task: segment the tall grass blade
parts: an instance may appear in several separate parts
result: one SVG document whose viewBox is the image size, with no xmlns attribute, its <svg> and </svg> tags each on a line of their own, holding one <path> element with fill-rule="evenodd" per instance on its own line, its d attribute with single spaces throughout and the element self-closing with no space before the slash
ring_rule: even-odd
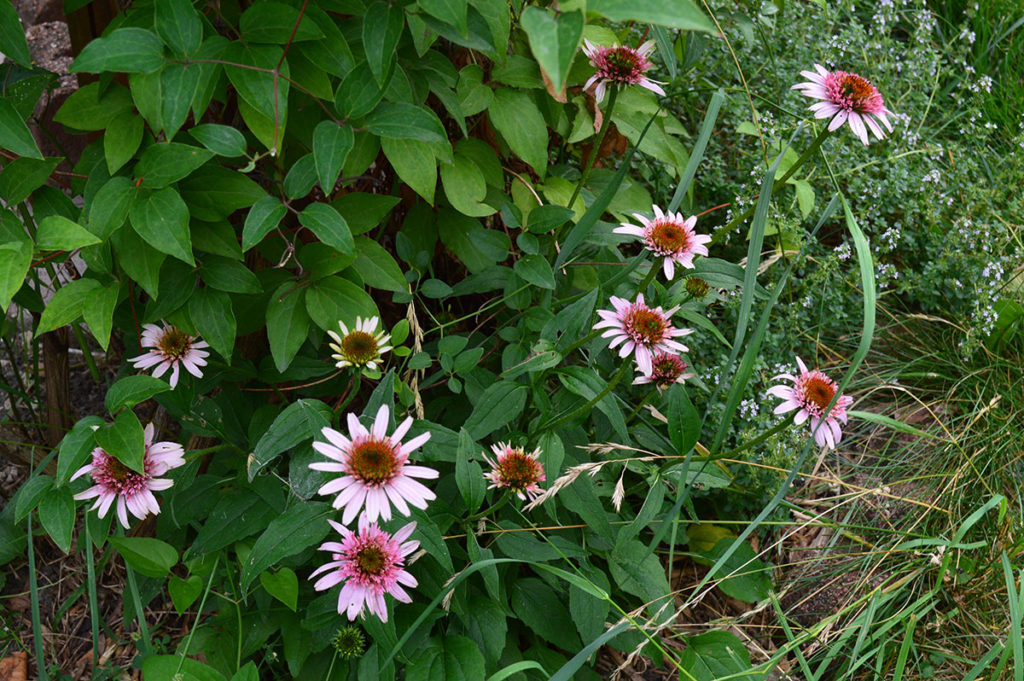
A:
<svg viewBox="0 0 1024 681">
<path fill-rule="evenodd" d="M 693 148 L 689 159 L 668 207 L 669 212 L 677 211 L 692 182 L 698 167 L 703 159 L 708 141 L 715 125 L 720 108 L 725 99 L 724 90 L 720 88 L 713 95 L 709 102 L 707 111 L 703 120 L 698 138 Z"/>
<path fill-rule="evenodd" d="M 1021 627 L 1022 620 L 1021 601 L 1024 594 L 1024 577 L 1019 591 L 1016 585 L 1013 568 L 1005 551 L 1003 551 L 1001 557 L 1003 572 L 1007 593 L 1010 616 L 1010 626 L 1008 635 L 1011 645 L 1014 671 L 1013 675 L 1014 681 L 1024 681 L 1024 632 Z"/>
</svg>

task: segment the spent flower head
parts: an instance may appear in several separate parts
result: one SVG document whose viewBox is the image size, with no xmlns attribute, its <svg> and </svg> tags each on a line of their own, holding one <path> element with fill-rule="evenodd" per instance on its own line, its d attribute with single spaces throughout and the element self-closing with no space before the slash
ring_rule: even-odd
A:
<svg viewBox="0 0 1024 681">
<path fill-rule="evenodd" d="M 652 66 L 648 56 L 654 51 L 655 45 L 654 41 L 646 41 L 638 48 L 617 45 L 609 46 L 596 46 L 588 40 L 584 40 L 583 52 L 597 70 L 585 84 L 583 89 L 588 89 L 596 83 L 594 94 L 595 100 L 599 103 L 603 100 L 609 85 L 639 85 L 664 97 L 665 93 L 658 82 L 645 77 L 646 71 Z"/>
<path fill-rule="evenodd" d="M 663 212 L 656 204 L 653 208 L 654 218 L 649 219 L 640 214 L 634 214 L 635 218 L 641 222 L 642 226 L 623 223 L 612 231 L 616 233 L 638 236 L 643 240 L 645 247 L 655 255 L 664 257 L 663 267 L 666 278 L 670 280 L 674 277 L 676 264 L 684 268 L 692 269 L 695 255 L 708 256 L 707 243 L 711 242 L 711 236 L 697 234 L 694 229 L 697 219 L 695 215 L 685 219 L 681 213 Z"/>
<path fill-rule="evenodd" d="M 70 481 L 88 473 L 95 485 L 73 496 L 77 500 L 97 498 L 91 510 L 98 509 L 98 517 L 103 518 L 116 501 L 116 515 L 124 529 L 129 527 L 128 512 L 140 520 L 151 514 L 158 514 L 161 508 L 152 492 L 166 490 L 174 484 L 172 480 L 160 477 L 168 471 L 185 463 L 183 446 L 170 442 L 153 442 L 154 426 L 150 423 L 144 430 L 143 473 L 133 470 L 98 446 L 93 450 L 91 462 L 80 468 L 71 476 Z"/>
<path fill-rule="evenodd" d="M 410 516 L 409 504 L 423 510 L 436 494 L 412 478 L 431 479 L 439 477 L 435 469 L 407 464 L 409 455 L 430 439 L 430 432 L 422 433 L 405 443 L 401 441 L 412 425 L 413 419 L 409 417 L 399 425 L 391 435 L 386 434 L 391 411 L 383 404 L 378 410 L 371 429 L 364 427 L 354 413 L 347 414 L 348 436 L 326 426 L 321 432 L 328 442 L 313 442 L 313 449 L 332 460 L 327 462 L 314 462 L 309 465 L 310 469 L 344 474 L 320 486 L 318 493 L 322 495 L 338 494 L 333 503 L 335 509 L 345 508 L 342 523 L 349 524 L 364 507 L 370 523 L 376 521 L 378 517 L 388 520 L 392 518 L 391 505 L 404 515 Z"/>
<path fill-rule="evenodd" d="M 639 368 L 644 375 L 650 375 L 653 371 L 653 358 L 656 351 L 682 353 L 689 351 L 687 347 L 674 339 L 690 334 L 693 330 L 673 327 L 670 318 L 680 308 L 674 307 L 664 312 L 661 307 L 652 308 L 645 304 L 643 294 L 638 294 L 635 303 L 615 296 L 610 297 L 614 310 L 598 310 L 597 313 L 601 319 L 593 328 L 598 329 L 606 329 L 600 336 L 613 339 L 608 347 L 613 348 L 622 343 L 619 356 L 623 358 L 633 353 Z"/>
<path fill-rule="evenodd" d="M 483 476 L 491 483 L 487 488 L 507 488 L 522 500 L 534 500 L 542 491 L 538 484 L 546 479 L 543 467 L 539 461 L 540 448 L 528 453 L 521 447 L 513 447 L 505 442 L 491 446 L 494 455 L 493 459 L 484 452 L 483 457 L 492 469 Z"/>
<path fill-rule="evenodd" d="M 820 119 L 832 118 L 827 128 L 832 132 L 847 123 L 864 145 L 869 145 L 868 129 L 880 140 L 885 136 L 879 122 L 892 132 L 893 128 L 887 117 L 893 114 L 885 106 L 882 96 L 871 83 L 859 75 L 843 71 L 830 72 L 820 65 L 814 64 L 815 71 L 801 71 L 801 75 L 809 80 L 791 87 L 812 99 L 822 100 L 808 107 Z"/>
<path fill-rule="evenodd" d="M 772 380 L 785 379 L 794 382 L 792 386 L 781 384 L 770 387 L 766 394 L 783 399 L 774 409 L 775 414 L 785 413 L 796 410 L 794 422 L 799 425 L 808 420 L 817 444 L 834 449 L 840 440 L 842 435 L 839 423 L 847 423 L 847 409 L 852 403 L 852 398 L 841 394 L 830 409 L 826 410 L 836 394 L 838 386 L 833 380 L 820 371 L 808 369 L 800 357 L 796 357 L 800 375 L 782 374 L 776 375 Z"/>
<path fill-rule="evenodd" d="M 331 330 L 326 331 L 334 341 L 328 345 L 334 352 L 332 356 L 338 368 L 344 368 L 349 366 L 360 367 L 376 370 L 381 362 L 383 354 L 393 348 L 388 343 L 391 337 L 382 329 L 378 331 L 379 318 L 375 316 L 364 319 L 357 317 L 355 327 L 350 331 L 343 321 L 338 322 L 341 335 Z"/>
<path fill-rule="evenodd" d="M 695 373 L 687 371 L 688 365 L 682 358 L 675 354 L 664 352 L 659 352 L 654 355 L 652 362 L 653 370 L 650 375 L 643 375 L 634 379 L 634 385 L 654 383 L 660 391 L 677 383 L 682 383 L 687 379 L 695 377 Z"/>
<path fill-rule="evenodd" d="M 204 375 L 199 367 L 206 366 L 209 352 L 202 349 L 209 347 L 206 342 L 188 334 L 172 325 L 166 325 L 162 328 L 154 324 L 144 324 L 140 342 L 141 348 L 150 348 L 146 353 L 129 359 L 136 369 L 147 369 L 155 366 L 152 376 L 161 377 L 168 369 L 172 370 L 169 382 L 172 388 L 176 387 L 179 377 L 180 367 L 184 367 L 189 373 L 198 378 Z"/>
<path fill-rule="evenodd" d="M 327 521 L 343 537 L 341 542 L 329 541 L 322 544 L 318 550 L 330 551 L 332 560 L 318 568 L 310 575 L 310 579 L 326 572 L 314 585 L 315 590 L 322 591 L 344 582 L 338 601 L 338 614 L 346 614 L 350 621 L 368 611 L 384 622 L 388 620 L 387 606 L 383 597 L 387 594 L 404 603 L 411 602 L 411 598 L 403 588 L 418 586 L 415 577 L 405 570 L 405 559 L 419 547 L 419 541 L 407 541 L 416 526 L 415 522 L 408 523 L 392 535 L 369 521 L 364 512 L 359 518 L 358 531 L 354 532 L 332 520 Z"/>
</svg>

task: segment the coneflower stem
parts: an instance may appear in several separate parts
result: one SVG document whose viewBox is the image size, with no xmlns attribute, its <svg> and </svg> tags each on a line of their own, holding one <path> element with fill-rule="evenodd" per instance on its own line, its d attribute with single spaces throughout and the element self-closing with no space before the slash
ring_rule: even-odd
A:
<svg viewBox="0 0 1024 681">
<path fill-rule="evenodd" d="M 611 87 L 609 93 L 609 97 L 602 124 L 590 155 L 567 207 L 572 210 L 573 206 L 587 180 L 592 169 L 602 144 L 612 120 L 612 115 L 617 97 L 618 91 L 618 87 Z"/>
<path fill-rule="evenodd" d="M 559 426 L 587 413 L 599 402 L 610 393 L 631 367 L 631 362 L 623 361 L 619 369 L 614 375 L 601 392 L 596 395 L 583 406 L 567 415 L 556 420 L 547 425 L 540 426 L 542 431 L 553 430 Z"/>
</svg>

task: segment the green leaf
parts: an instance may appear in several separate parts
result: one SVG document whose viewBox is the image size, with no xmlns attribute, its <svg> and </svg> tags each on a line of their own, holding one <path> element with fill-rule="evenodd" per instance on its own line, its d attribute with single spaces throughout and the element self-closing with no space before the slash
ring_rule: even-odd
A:
<svg viewBox="0 0 1024 681">
<path fill-rule="evenodd" d="M 479 65 L 470 64 L 460 69 L 458 82 L 456 88 L 456 94 L 460 109 L 465 116 L 470 116 L 479 113 L 487 108 L 493 99 L 493 90 L 483 83 L 483 70 Z"/>
<path fill-rule="evenodd" d="M 313 232 L 320 241 L 330 246 L 342 254 L 349 254 L 354 252 L 355 244 L 348 226 L 344 218 L 330 204 L 316 203 L 310 203 L 299 215 L 299 222 Z"/>
<path fill-rule="evenodd" d="M 121 555 L 127 564 L 142 575 L 157 578 L 162 578 L 167 576 L 173 566 L 178 563 L 178 551 L 171 545 L 155 538 L 143 537 L 111 537 L 108 541 Z"/>
<path fill-rule="evenodd" d="M 271 231 L 276 228 L 287 212 L 287 208 L 276 197 L 268 196 L 253 204 L 246 217 L 243 229 L 242 242 L 242 251 L 247 251 L 258 243 Z"/>
<path fill-rule="evenodd" d="M 252 294 L 261 293 L 263 289 L 257 276 L 243 264 L 233 259 L 217 256 L 208 256 L 203 259 L 200 274 L 204 282 L 214 289 L 231 293 Z"/>
<path fill-rule="evenodd" d="M 14 5 L 8 2 L 1 2 L 0 7 L 0 52 L 19 64 L 27 68 L 31 67 L 31 58 L 27 43 L 26 34 Z"/>
<path fill-rule="evenodd" d="M 203 64 L 192 64 L 188 65 L 169 63 L 160 74 L 161 104 L 161 124 L 167 139 L 173 139 L 188 117 L 189 110 L 199 88 Z"/>
<path fill-rule="evenodd" d="M 339 125 L 328 119 L 320 122 L 314 130 L 313 137 L 313 153 L 317 174 L 321 187 L 326 195 L 330 196 L 333 191 L 345 161 L 354 144 L 354 135 L 351 127 Z"/>
<path fill-rule="evenodd" d="M 233 42 L 228 45 L 222 57 L 227 61 L 241 66 L 225 65 L 225 70 L 231 83 L 242 98 L 256 111 L 282 127 L 284 113 L 287 108 L 289 85 L 288 81 L 282 78 L 275 78 L 273 74 L 281 63 L 281 75 L 289 76 L 287 61 L 281 62 L 283 51 L 281 47 L 266 45 L 245 45 Z M 245 66 L 265 69 L 260 71 L 254 70 Z M 280 145 L 280 132 L 277 138 Z"/>
<path fill-rule="evenodd" d="M 227 157 L 237 157 L 245 155 L 247 147 L 245 139 L 241 132 L 230 126 L 215 124 L 203 124 L 189 129 L 188 134 L 205 147 L 216 154 Z"/>
<path fill-rule="evenodd" d="M 6 312 L 12 298 L 25 282 L 28 271 L 31 266 L 33 250 L 32 243 L 26 239 L 25 241 L 12 242 L 0 244 L 0 309 Z"/>
<path fill-rule="evenodd" d="M 379 316 L 379 312 L 373 300 L 363 288 L 342 277 L 336 276 L 329 276 L 318 280 L 306 290 L 306 307 L 309 315 L 317 326 L 324 330 L 338 331 L 338 321 L 343 320 L 351 326 L 357 316 L 366 317 Z"/>
<path fill-rule="evenodd" d="M 104 421 L 96 416 L 88 416 L 78 421 L 60 442 L 59 447 L 57 464 L 56 485 L 64 485 L 71 475 L 84 465 L 89 458 L 91 451 L 95 448 L 94 431 L 92 427 L 102 425 Z"/>
<path fill-rule="evenodd" d="M 581 11 L 567 11 L 556 15 L 552 10 L 534 6 L 530 6 L 523 11 L 520 19 L 522 27 L 528 37 L 531 49 L 541 68 L 548 76 L 555 92 L 563 91 L 572 61 L 583 35 L 584 16 Z"/>
<path fill-rule="evenodd" d="M 725 561 L 717 573 L 716 585 L 727 595 L 747 603 L 755 603 L 767 598 L 771 588 L 771 581 L 766 564 L 758 558 L 752 547 L 746 542 L 742 542 Z M 726 537 L 718 540 L 711 550 L 702 554 L 709 560 L 716 563 L 734 543 L 734 538 Z"/>
<path fill-rule="evenodd" d="M 802 215 L 805 219 L 810 215 L 813 210 L 815 199 L 815 193 L 813 187 L 806 180 L 793 180 L 797 201 Z"/>
<path fill-rule="evenodd" d="M 486 493 L 486 483 L 483 470 L 477 461 L 481 448 L 473 439 L 464 427 L 459 433 L 459 445 L 456 455 L 456 483 L 469 513 L 475 513 L 482 503 Z"/>
<path fill-rule="evenodd" d="M 267 196 L 266 192 L 255 182 L 238 171 L 215 164 L 206 164 L 178 184 L 182 198 L 187 202 L 192 219 L 214 222 L 225 219 L 236 210 L 248 207 Z"/>
<path fill-rule="evenodd" d="M 512 151 L 533 168 L 542 178 L 546 172 L 547 162 L 548 131 L 544 118 L 534 102 L 526 92 L 511 88 L 499 88 L 494 95 L 494 99 L 488 109 L 488 115 L 495 128 L 502 136 Z"/>
<path fill-rule="evenodd" d="M 242 589 L 246 590 L 251 582 L 262 572 L 279 561 L 307 549 L 321 541 L 331 530 L 325 518 L 333 514 L 333 510 L 329 504 L 321 502 L 306 502 L 294 506 L 273 521 L 256 541 L 243 565 L 240 580 Z"/>
<path fill-rule="evenodd" d="M 612 577 L 616 584 L 624 591 L 653 603 L 651 607 L 655 610 L 663 603 L 666 595 L 671 593 L 664 569 L 657 556 L 642 543 L 636 540 L 631 540 L 616 548 L 608 560 Z"/>
<path fill-rule="evenodd" d="M 257 443 L 248 463 L 248 473 L 250 482 L 261 469 L 282 452 L 293 448 L 302 442 L 319 436 L 322 429 L 331 423 L 332 412 L 328 406 L 319 400 L 307 399 L 300 399 L 285 408 L 276 418 Z"/>
<path fill-rule="evenodd" d="M 122 226 L 128 215 L 129 208 L 135 195 L 135 187 L 129 178 L 120 176 L 109 179 L 95 194 L 89 212 L 88 229 L 102 241 L 106 241 L 112 234 Z"/>
<path fill-rule="evenodd" d="M 244 258 L 234 227 L 226 222 L 208 222 L 192 221 L 190 230 L 194 250 L 216 255 L 241 262 Z"/>
<path fill-rule="evenodd" d="M 439 142 L 447 143 L 447 135 L 441 121 L 434 112 L 426 108 L 405 102 L 383 102 L 369 115 L 364 120 L 364 127 L 372 133 L 386 138 L 413 139 L 428 143 Z"/>
<path fill-rule="evenodd" d="M 297 160 L 288 171 L 283 183 L 283 187 L 286 197 L 293 200 L 303 198 L 309 194 L 317 180 L 315 160 L 312 153 L 308 153 Z"/>
<path fill-rule="evenodd" d="M 14 160 L 7 164 L 0 175 L 0 196 L 8 207 L 21 202 L 29 197 L 31 193 L 43 185 L 47 180 L 61 159 L 57 158 L 39 160 L 23 157 Z"/>
<path fill-rule="evenodd" d="M 49 490 L 41 499 L 37 510 L 40 523 L 61 550 L 66 554 L 70 553 L 72 539 L 75 520 L 75 504 L 71 490 L 67 487 L 60 487 Z"/>
<path fill-rule="evenodd" d="M 405 22 L 404 9 L 399 5 L 378 1 L 368 5 L 363 18 L 362 37 L 368 65 L 378 85 L 383 86 L 387 77 L 394 65 L 398 43 L 401 37 Z"/>
<path fill-rule="evenodd" d="M 515 262 L 513 270 L 525 281 L 541 288 L 554 290 L 555 286 L 554 274 L 550 264 L 544 256 L 538 255 L 525 255 Z"/>
<path fill-rule="evenodd" d="M 155 19 L 153 23 L 158 34 L 165 44 L 180 56 L 190 56 L 199 49 L 202 42 L 203 27 L 201 19 L 189 0 L 162 0 L 154 4 Z"/>
<path fill-rule="evenodd" d="M 289 280 L 280 286 L 271 297 L 267 304 L 266 317 L 268 339 L 273 359 L 279 372 L 284 372 L 291 363 L 306 337 L 310 320 L 303 303 L 305 291 L 296 287 L 295 282 Z"/>
<path fill-rule="evenodd" d="M 75 130 L 90 131 L 106 129 L 119 114 L 132 108 L 133 104 L 131 95 L 128 89 L 116 83 L 101 91 L 98 83 L 90 83 L 72 93 L 53 117 L 55 121 Z"/>
<path fill-rule="evenodd" d="M 153 298 L 157 298 L 159 293 L 159 275 L 161 266 L 166 257 L 163 253 L 153 248 L 136 234 L 136 230 L 124 229 L 116 232 L 112 235 L 111 240 L 121 268 Z"/>
<path fill-rule="evenodd" d="M 165 381 L 146 374 L 125 376 L 110 386 L 105 397 L 105 405 L 112 414 L 121 409 L 130 408 L 149 399 L 157 394 L 171 390 L 169 384 Z"/>
<path fill-rule="evenodd" d="M 378 226 L 384 219 L 401 200 L 399 197 L 387 195 L 359 192 L 350 192 L 331 202 L 332 206 L 345 218 L 353 235 L 363 234 Z"/>
<path fill-rule="evenodd" d="M 363 117 L 374 109 L 380 102 L 383 97 L 389 81 L 379 87 L 375 86 L 372 81 L 372 74 L 368 73 L 368 68 L 364 62 L 360 62 L 356 67 L 346 74 L 336 92 L 335 103 L 339 113 L 344 117 L 350 119 Z"/>
<path fill-rule="evenodd" d="M 437 163 L 431 145 L 414 139 L 401 139 L 382 137 L 380 141 L 385 155 L 400 179 L 432 205 L 437 181 Z"/>
<path fill-rule="evenodd" d="M 194 266 L 189 225 L 189 210 L 175 188 L 168 187 L 145 193 L 140 193 L 131 204 L 129 211 L 129 220 L 135 232 L 154 248 Z"/>
<path fill-rule="evenodd" d="M 449 634 L 431 639 L 425 649 L 418 654 L 416 664 L 410 664 L 406 669 L 406 681 L 471 681 L 482 680 L 486 677 L 484 657 L 476 643 L 467 637 Z"/>
<path fill-rule="evenodd" d="M 701 430 L 701 418 L 688 396 L 684 387 L 678 384 L 674 384 L 668 390 L 668 428 L 670 439 L 678 454 L 684 457 L 691 451 L 699 439 Z"/>
<path fill-rule="evenodd" d="M 164 66 L 163 47 L 158 37 L 150 31 L 141 28 L 129 27 L 114 30 L 104 37 L 98 38 L 86 44 L 69 68 L 70 73 L 101 73 L 105 71 L 115 71 L 129 73 L 151 73 Z"/>
<path fill-rule="evenodd" d="M 113 120 L 103 136 L 104 149 L 108 172 L 113 175 L 134 156 L 142 141 L 145 125 L 141 117 L 129 110 L 121 113 Z"/>
<path fill-rule="evenodd" d="M 131 469 L 140 473 L 144 472 L 143 464 L 145 444 L 143 427 L 133 412 L 129 410 L 122 410 L 115 418 L 113 423 L 104 424 L 97 429 L 94 434 L 95 440 L 98 446 L 103 448 L 106 452 Z"/>
<path fill-rule="evenodd" d="M 194 291 L 188 303 L 189 316 L 200 334 L 229 364 L 232 358 L 236 334 L 236 320 L 229 295 L 222 291 L 209 288 L 199 288 Z"/>
<path fill-rule="evenodd" d="M 476 406 L 464 426 L 467 432 L 476 440 L 482 439 L 496 430 L 521 416 L 526 401 L 528 389 L 524 386 L 504 379 L 490 385 L 476 401 Z"/>
<path fill-rule="evenodd" d="M 41 220 L 36 235 L 36 247 L 43 251 L 71 251 L 92 244 L 100 243 L 99 239 L 83 227 L 64 217 L 57 215 L 52 215 Z"/>
<path fill-rule="evenodd" d="M 98 287 L 99 283 L 93 279 L 79 279 L 66 284 L 59 289 L 47 305 L 42 314 L 35 334 L 39 335 L 63 326 L 78 318 L 81 314 L 86 296 L 90 291 Z"/>
<path fill-rule="evenodd" d="M 112 282 L 103 286 L 97 287 L 85 295 L 85 303 L 82 307 L 82 318 L 104 351 L 111 341 L 111 331 L 114 326 L 114 309 L 118 304 L 118 295 L 121 291 L 121 282 Z"/>
<path fill-rule="evenodd" d="M 187 176 L 215 155 L 212 151 L 194 146 L 171 142 L 150 145 L 142 154 L 134 170 L 134 175 L 141 180 L 141 186 L 148 188 L 162 188 Z"/>
<path fill-rule="evenodd" d="M 453 163 L 439 166 L 443 186 L 447 197 L 452 206 L 462 214 L 474 217 L 483 217 L 497 212 L 496 208 L 482 203 L 486 197 L 488 189 L 483 175 L 477 164 L 467 155 L 461 154 L 457 149 Z"/>
<path fill-rule="evenodd" d="M 537 578 L 519 578 L 513 587 L 511 598 L 512 609 L 521 620 L 541 639 L 566 651 L 578 651 L 581 644 L 567 608 L 552 588 Z"/>
<path fill-rule="evenodd" d="M 20 523 L 37 507 L 44 495 L 53 488 L 53 479 L 46 475 L 36 475 L 28 478 L 18 489 L 14 498 L 14 521 Z"/>
<path fill-rule="evenodd" d="M 269 594 L 284 604 L 295 613 L 297 608 L 298 586 L 298 580 L 294 571 L 288 568 L 282 568 L 275 573 L 263 572 L 259 574 L 260 582 Z"/>
<path fill-rule="evenodd" d="M 660 25 L 688 31 L 700 31 L 713 34 L 717 33 L 717 29 L 692 0 L 645 0 L 641 3 L 634 0 L 589 0 L 586 11 L 596 13 L 614 22 L 626 22 L 633 21 Z"/>
<path fill-rule="evenodd" d="M 405 292 L 409 291 L 409 286 L 398 264 L 390 253 L 375 241 L 361 236 L 355 238 L 356 258 L 352 266 L 367 285 L 375 288 L 399 292 Z"/>
<path fill-rule="evenodd" d="M 545 234 L 561 226 L 567 222 L 575 215 L 574 211 L 566 207 L 550 204 L 546 204 L 532 209 L 529 214 L 527 221 L 527 228 L 531 233 L 540 234 Z"/>
<path fill-rule="evenodd" d="M 254 661 L 250 661 L 238 669 L 232 677 L 230 681 L 259 681 L 259 673 Z"/>
<path fill-rule="evenodd" d="M 757 678 L 751 671 L 751 662 L 749 653 L 741 641 L 731 633 L 723 631 L 711 631 L 703 634 L 685 638 L 686 647 L 680 658 L 681 664 L 696 681 L 713 681 L 724 678 Z"/>
<path fill-rule="evenodd" d="M 203 590 L 203 581 L 199 576 L 193 575 L 189 576 L 188 580 L 184 580 L 174 575 L 171 575 L 167 584 L 167 588 L 173 604 L 179 615 L 183 614 L 199 597 Z"/>
<path fill-rule="evenodd" d="M 239 21 L 241 36 L 246 42 L 281 44 L 317 40 L 324 37 L 324 33 L 309 17 L 301 14 L 298 8 L 271 0 L 254 3 L 242 15 Z"/>
<path fill-rule="evenodd" d="M 463 36 L 468 36 L 467 14 L 468 6 L 467 0 L 419 0 L 418 4 L 424 11 L 441 21 L 452 25 Z"/>
<path fill-rule="evenodd" d="M 0 146 L 18 155 L 35 159 L 42 160 L 43 156 L 37 146 L 35 140 L 25 122 L 9 99 L 0 99 Z M 0 3 L 0 7 L 13 8 L 8 2 Z M 4 36 L 1 26 L 0 28 L 0 37 Z"/>
<path fill-rule="evenodd" d="M 146 681 L 226 681 L 223 674 L 209 666 L 196 660 L 180 655 L 148 655 L 142 665 L 142 674 Z"/>
</svg>

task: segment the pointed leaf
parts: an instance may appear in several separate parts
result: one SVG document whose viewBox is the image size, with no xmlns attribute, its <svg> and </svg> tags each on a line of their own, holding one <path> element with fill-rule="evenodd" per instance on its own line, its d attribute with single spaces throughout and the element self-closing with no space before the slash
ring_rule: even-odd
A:
<svg viewBox="0 0 1024 681">
<path fill-rule="evenodd" d="M 108 35 L 88 42 L 68 70 L 73 73 L 83 72 L 96 73 L 115 71 L 130 73 L 151 73 L 164 66 L 163 47 L 158 37 L 150 31 L 141 28 L 129 27 L 114 30 Z"/>
<path fill-rule="evenodd" d="M 143 464 L 144 454 L 144 430 L 138 419 L 131 410 L 122 410 L 115 418 L 114 422 L 105 424 L 95 431 L 95 440 L 98 446 L 103 448 L 109 454 L 126 466 L 140 473 L 144 472 Z"/>
<path fill-rule="evenodd" d="M 52 215 L 41 220 L 36 234 L 36 247 L 43 251 L 69 251 L 89 245 L 99 243 L 99 239 L 83 227 L 64 217 L 57 215 Z"/>
<path fill-rule="evenodd" d="M 191 265 L 195 264 L 192 255 L 191 238 L 188 224 L 190 212 L 176 189 L 170 187 L 138 195 L 129 210 L 129 218 L 134 231 L 154 248 Z"/>
<path fill-rule="evenodd" d="M 333 191 L 345 161 L 354 144 L 354 134 L 351 127 L 339 125 L 328 119 L 318 124 L 314 131 L 313 138 L 313 153 L 317 174 L 321 187 L 326 195 L 330 196 Z"/>
<path fill-rule="evenodd" d="M 550 9 L 531 6 L 522 11 L 521 24 L 529 39 L 530 47 L 540 66 L 547 75 L 555 92 L 561 92 L 565 85 L 565 80 L 577 49 L 583 35 L 584 18 L 582 12 L 575 11 L 556 14 Z"/>
</svg>

